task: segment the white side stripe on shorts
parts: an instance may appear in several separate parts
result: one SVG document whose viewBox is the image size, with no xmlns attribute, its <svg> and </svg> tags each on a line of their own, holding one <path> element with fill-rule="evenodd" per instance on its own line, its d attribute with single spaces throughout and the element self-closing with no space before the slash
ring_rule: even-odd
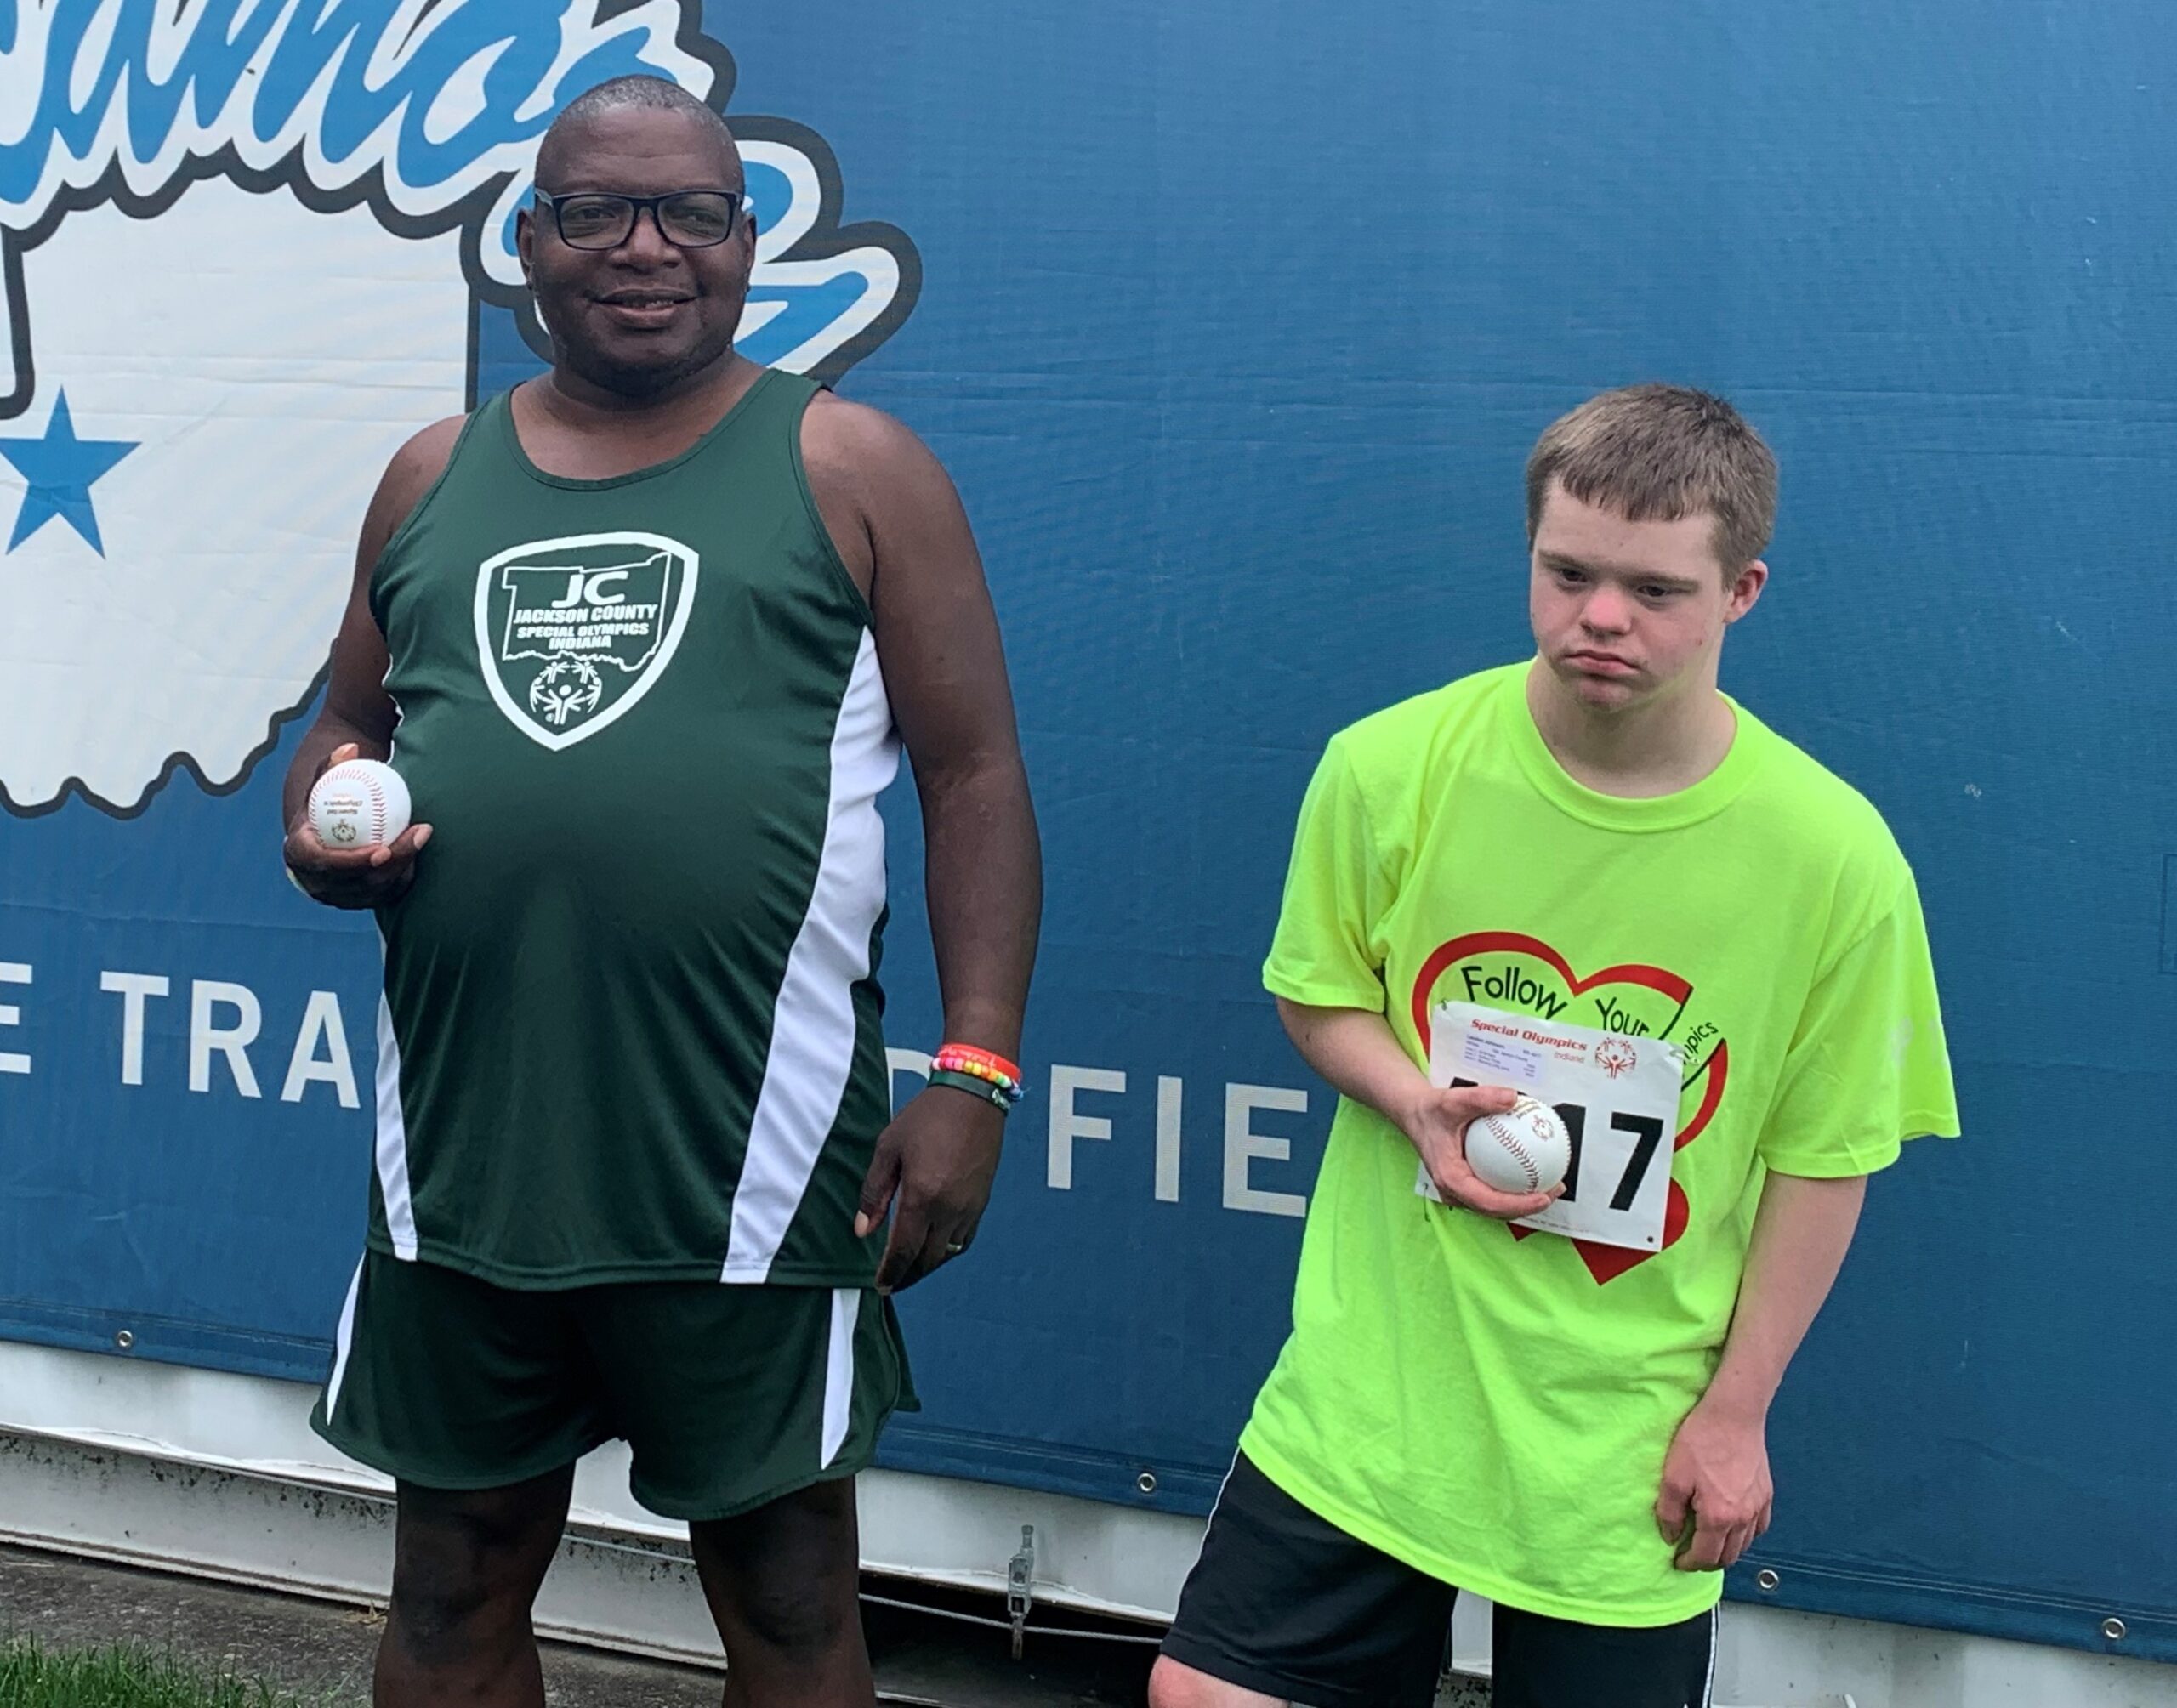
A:
<svg viewBox="0 0 2177 1708">
<path fill-rule="evenodd" d="M 1212 1510 L 1197 1546 L 1195 1564 L 1198 1565 L 1207 1545 L 1208 1524 L 1214 1524 L 1231 1478 L 1236 1471 L 1240 1454 L 1236 1448 L 1225 1473 L 1220 1481 L 1216 1495 L 1213 1501 Z M 1190 1575 L 1193 1569 L 1191 1565 Z"/>
<path fill-rule="evenodd" d="M 1719 1623 L 1720 1611 L 1719 1607 L 1712 1609 L 1709 1637 L 1709 1656 L 1706 1678 L 1700 1703 L 1694 1708 L 1713 1708 L 1714 1684 L 1719 1643 Z"/>
<path fill-rule="evenodd" d="M 418 1243 L 410 1189 L 405 1119 L 401 1091 L 401 1055 L 388 1001 L 382 992 L 378 1019 L 378 1056 L 376 1075 L 376 1132 L 375 1160 L 389 1234 L 396 1257 L 404 1261 L 417 1260 Z"/>
<path fill-rule="evenodd" d="M 359 1260 L 351 1281 L 336 1331 L 334 1363 L 327 1388 L 326 1415 L 328 1423 L 332 1419 L 350 1359 L 361 1280 L 367 1257 Z"/>
<path fill-rule="evenodd" d="M 820 1455 L 820 1468 L 829 1468 L 843 1448 L 850 1431 L 855 1379 L 854 1341 L 862 1297 L 860 1289 L 844 1288 L 833 1291 Z"/>
</svg>

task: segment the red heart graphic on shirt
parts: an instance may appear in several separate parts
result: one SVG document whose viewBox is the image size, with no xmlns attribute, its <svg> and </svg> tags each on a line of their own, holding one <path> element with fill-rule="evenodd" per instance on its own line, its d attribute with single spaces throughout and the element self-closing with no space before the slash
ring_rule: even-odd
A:
<svg viewBox="0 0 2177 1708">
<path fill-rule="evenodd" d="M 1575 975 L 1569 963 L 1549 945 L 1520 932 L 1488 932 L 1471 934 L 1444 944 L 1426 960 L 1417 979 L 1412 999 L 1412 1018 L 1425 1057 L 1430 1044 L 1430 997 L 1437 980 L 1455 964 L 1474 956 L 1494 953 L 1531 956 L 1553 969 L 1573 997 L 1614 985 L 1636 985 L 1657 993 L 1682 1010 L 1692 994 L 1691 983 L 1665 969 L 1638 963 L 1610 967 L 1583 978 Z M 1729 1068 L 1727 1043 L 1719 1040 L 1695 1078 L 1705 1081 L 1703 1094 L 1695 1111 L 1674 1138 L 1674 1153 L 1692 1142 L 1709 1125 L 1721 1100 Z M 1598 1284 L 1606 1284 L 1657 1254 L 1576 1239 L 1572 1242 Z M 1690 1203 L 1675 1177 L 1670 1181 L 1661 1250 L 1668 1250 L 1680 1239 L 1690 1222 Z M 1524 1240 L 1538 1230 L 1509 1226 L 1515 1239 Z"/>
</svg>

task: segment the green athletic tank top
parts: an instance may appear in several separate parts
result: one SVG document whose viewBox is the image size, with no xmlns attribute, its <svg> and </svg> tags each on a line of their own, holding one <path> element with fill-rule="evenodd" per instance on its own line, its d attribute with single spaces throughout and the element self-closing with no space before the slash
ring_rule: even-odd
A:
<svg viewBox="0 0 2177 1708">
<path fill-rule="evenodd" d="M 387 546 L 370 579 L 369 600 L 391 655 L 386 687 L 400 713 L 392 760 L 434 833 L 409 894 L 379 915 L 384 947 L 371 1243 L 397 1257 L 436 1262 L 506 1286 L 546 1288 L 645 1279 L 867 1285 L 881 1241 L 853 1237 L 859 1187 L 890 1104 L 877 974 L 885 908 L 884 832 L 876 799 L 897 771 L 898 747 L 864 600 L 836 553 L 806 485 L 799 433 L 815 383 L 769 370 L 702 440 L 672 461 L 607 480 L 564 479 L 538 471 L 522 451 L 503 395 L 471 416 L 440 479 Z"/>
</svg>

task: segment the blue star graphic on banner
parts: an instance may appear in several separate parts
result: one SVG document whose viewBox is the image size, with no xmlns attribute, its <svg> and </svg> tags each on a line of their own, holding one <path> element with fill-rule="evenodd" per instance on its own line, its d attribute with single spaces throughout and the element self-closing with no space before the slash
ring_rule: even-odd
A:
<svg viewBox="0 0 2177 1708">
<path fill-rule="evenodd" d="M 88 489 L 140 443 L 77 439 L 64 391 L 58 397 L 43 439 L 0 440 L 0 452 L 29 482 L 7 549 L 9 553 L 55 516 L 64 519 L 103 558 L 103 547 Z"/>
</svg>

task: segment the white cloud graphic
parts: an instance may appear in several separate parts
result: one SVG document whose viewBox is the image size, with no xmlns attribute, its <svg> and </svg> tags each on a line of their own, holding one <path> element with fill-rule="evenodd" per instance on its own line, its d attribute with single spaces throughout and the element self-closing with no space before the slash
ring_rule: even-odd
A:
<svg viewBox="0 0 2177 1708">
<path fill-rule="evenodd" d="M 38 387 L 29 410 L 0 428 L 0 441 L 39 434 L 63 389 L 79 437 L 135 442 L 138 447 L 88 488 L 105 555 L 56 517 L 0 559 L 0 784 L 19 810 L 54 803 L 71 784 L 127 811 L 183 756 L 213 787 L 230 786 L 268 740 L 272 720 L 307 697 L 345 604 L 361 514 L 389 457 L 419 426 L 464 406 L 469 296 L 453 233 L 421 241 L 394 236 L 365 208 L 317 214 L 286 193 L 256 195 L 216 179 L 196 184 L 162 218 L 135 219 L 110 205 L 73 214 L 24 260 L 24 289 L 37 334 Z M 23 479 L 0 463 L 0 521 L 12 527 Z"/>
</svg>

